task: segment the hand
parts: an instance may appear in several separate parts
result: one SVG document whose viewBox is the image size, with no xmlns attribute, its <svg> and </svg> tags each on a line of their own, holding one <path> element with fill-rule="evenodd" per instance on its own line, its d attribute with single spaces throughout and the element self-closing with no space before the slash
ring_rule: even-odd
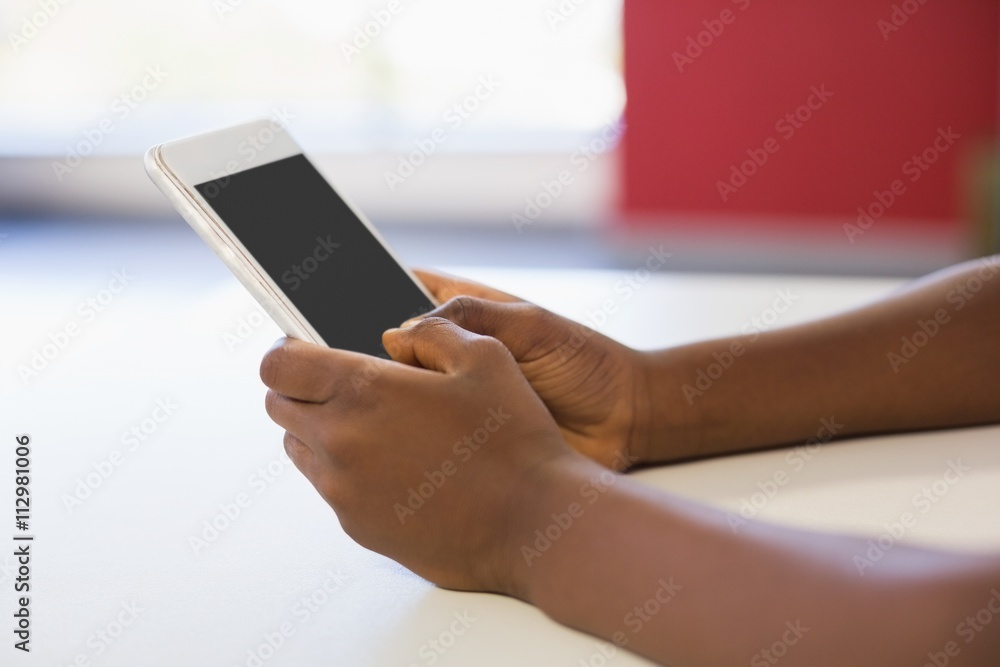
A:
<svg viewBox="0 0 1000 667">
<path fill-rule="evenodd" d="M 493 591 L 523 596 L 525 578 L 520 546 L 528 541 L 544 498 L 560 485 L 553 482 L 561 469 L 592 465 L 565 444 L 559 430 L 505 347 L 494 339 L 471 333 L 441 318 L 428 318 L 408 330 L 386 332 L 383 344 L 393 359 L 406 359 L 410 365 L 319 346 L 292 339 L 281 339 L 263 358 L 260 377 L 269 388 L 265 404 L 270 417 L 287 431 L 284 446 L 292 461 L 334 509 L 345 531 L 360 544 L 390 557 L 438 585 L 456 589 Z"/>
<path fill-rule="evenodd" d="M 439 302 L 447 302 L 425 316 L 447 319 L 470 331 L 496 338 L 509 349 L 525 377 L 550 411 L 566 441 L 578 451 L 606 466 L 622 472 L 636 462 L 648 459 L 648 393 L 644 388 L 645 379 L 643 355 L 588 328 L 510 295 L 476 283 L 429 271 L 415 272 Z M 399 360 L 412 363 L 411 357 L 403 356 Z"/>
</svg>

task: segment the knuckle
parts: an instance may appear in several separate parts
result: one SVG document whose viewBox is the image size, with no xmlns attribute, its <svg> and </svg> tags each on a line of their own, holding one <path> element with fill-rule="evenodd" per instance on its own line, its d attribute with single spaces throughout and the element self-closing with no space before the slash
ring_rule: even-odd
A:
<svg viewBox="0 0 1000 667">
<path fill-rule="evenodd" d="M 273 390 L 268 390 L 265 396 L 265 410 L 269 417 L 275 422 L 281 400 L 281 396 Z"/>
<path fill-rule="evenodd" d="M 442 328 L 446 328 L 453 323 L 449 318 L 438 316 L 430 316 L 421 320 L 410 329 L 413 335 L 423 336 L 430 335 Z"/>
<path fill-rule="evenodd" d="M 446 303 L 444 309 L 447 318 L 461 326 L 475 322 L 482 311 L 482 303 L 480 299 L 466 295 L 461 295 L 453 298 Z"/>
<path fill-rule="evenodd" d="M 285 451 L 294 463 L 302 452 L 300 448 L 306 446 L 301 441 L 290 432 L 286 431 L 283 438 L 283 446 Z"/>
<path fill-rule="evenodd" d="M 510 354 L 506 346 L 497 339 L 489 336 L 478 336 L 469 341 L 469 346 L 473 353 L 478 357 L 485 360 L 498 362 L 509 358 Z"/>
</svg>

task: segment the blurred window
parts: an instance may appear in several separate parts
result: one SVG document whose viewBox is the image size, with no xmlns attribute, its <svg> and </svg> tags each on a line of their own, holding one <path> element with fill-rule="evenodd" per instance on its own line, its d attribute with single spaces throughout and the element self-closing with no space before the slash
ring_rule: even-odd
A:
<svg viewBox="0 0 1000 667">
<path fill-rule="evenodd" d="M 293 134 L 314 151 L 398 151 L 440 126 L 449 132 L 441 150 L 527 152 L 571 149 L 621 114 L 624 103 L 621 55 L 621 0 L 356 0 L 352 1 L 176 0 L 143 3 L 132 0 L 5 0 L 0 6 L 0 155 L 62 155 L 69 145 L 90 137 L 95 154 L 133 154 L 160 140 L 283 110 L 292 116 Z"/>
</svg>

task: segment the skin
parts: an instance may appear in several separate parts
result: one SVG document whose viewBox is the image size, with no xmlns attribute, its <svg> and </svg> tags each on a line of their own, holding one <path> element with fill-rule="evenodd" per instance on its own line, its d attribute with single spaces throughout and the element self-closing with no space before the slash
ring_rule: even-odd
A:
<svg viewBox="0 0 1000 667">
<path fill-rule="evenodd" d="M 834 417 L 838 436 L 1000 422 L 1000 261 L 994 256 L 934 274 L 874 304 L 809 324 L 645 353 L 629 349 L 584 327 L 488 287 L 425 271 L 418 275 L 443 305 L 425 317 L 383 334 L 388 361 L 282 338 L 261 362 L 268 414 L 284 429 L 286 452 L 334 510 L 345 531 L 363 546 L 387 555 L 441 587 L 508 594 L 536 605 L 552 618 L 664 663 L 679 666 L 782 665 L 955 665 L 993 667 L 1000 663 L 1000 554 L 959 554 L 896 544 L 860 577 L 853 558 L 869 549 L 866 538 L 819 534 L 750 520 L 734 529 L 724 512 L 643 486 L 624 473 L 632 465 L 660 464 L 802 442 L 816 436 L 821 417 Z M 687 391 L 719 354 L 740 349 L 727 370 L 699 395 Z M 903 342 L 936 316 L 943 321 L 910 359 L 901 354 Z M 994 625 L 980 626 L 975 615 L 993 604 Z M 889 352 L 908 360 L 893 364 Z"/>
</svg>

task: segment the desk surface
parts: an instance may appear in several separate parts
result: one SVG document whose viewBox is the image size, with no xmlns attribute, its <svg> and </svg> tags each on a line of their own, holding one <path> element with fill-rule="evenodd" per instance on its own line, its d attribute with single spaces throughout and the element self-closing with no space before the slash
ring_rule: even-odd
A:
<svg viewBox="0 0 1000 667">
<path fill-rule="evenodd" d="M 150 240 L 134 231 L 97 237 L 66 229 L 51 233 L 9 234 L 0 247 L 0 308 L 4 313 L 1 433 L 11 446 L 14 434 L 30 433 L 33 445 L 33 650 L 29 657 L 2 646 L 15 665 L 357 666 L 598 665 L 601 642 L 555 624 L 529 606 L 503 597 L 440 591 L 394 563 L 353 544 L 309 485 L 282 457 L 281 431 L 266 418 L 257 370 L 260 357 L 280 333 L 192 235 Z M 636 475 L 648 484 L 737 512 L 745 500 L 758 504 L 757 517 L 795 525 L 876 535 L 907 510 L 919 517 L 904 539 L 930 545 L 1000 550 L 1000 512 L 984 510 L 1000 506 L 1000 426 L 866 439 L 828 445 L 803 464 L 775 451 L 646 471 Z M 530 271 L 472 268 L 459 271 L 586 322 L 631 345 L 649 348 L 735 332 L 754 318 L 764 318 L 778 291 L 792 294 L 793 307 L 772 323 L 781 326 L 852 306 L 893 289 L 896 281 L 668 274 Z M 79 330 L 36 377 L 22 382 L 17 368 L 73 322 Z M 915 509 L 914 497 L 959 460 L 971 470 L 924 512 Z M 3 546 L 0 567 L 3 624 L 12 623 L 13 550 Z M 6 445 L 0 461 L 1 497 L 10 499 L 14 447 Z M 790 479 L 771 499 L 753 495 L 781 469 Z M 117 269 L 130 278 L 120 293 L 103 294 Z M 620 666 L 649 664 L 620 651 L 613 663 Z M 102 309 L 92 317 L 80 304 L 91 297 Z M 595 314 L 609 298 L 615 311 L 604 320 Z M 616 289 L 627 278 L 637 290 Z M 9 546 L 13 527 L 0 534 Z"/>
</svg>

